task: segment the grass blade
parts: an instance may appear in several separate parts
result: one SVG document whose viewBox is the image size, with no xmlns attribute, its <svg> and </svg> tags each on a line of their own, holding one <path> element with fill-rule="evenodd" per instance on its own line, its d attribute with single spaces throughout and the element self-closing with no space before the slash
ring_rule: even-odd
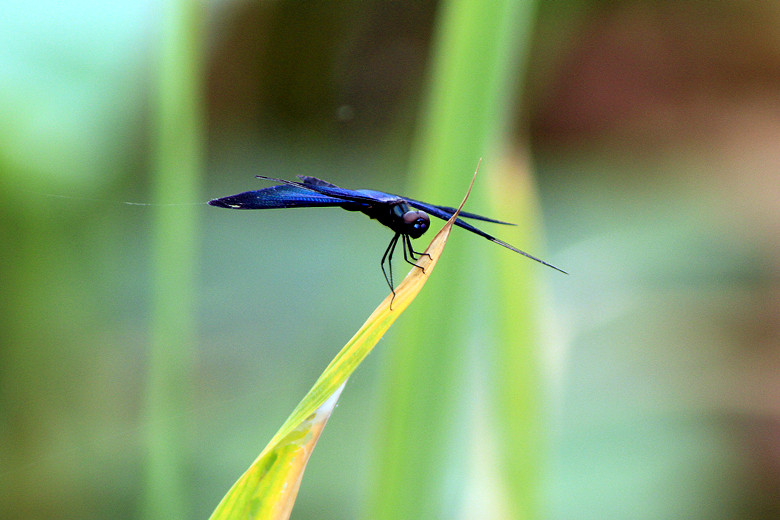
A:
<svg viewBox="0 0 780 520">
<path fill-rule="evenodd" d="M 199 3 L 180 0 L 168 0 L 163 3 L 163 22 L 157 68 L 156 111 L 154 115 L 153 198 L 156 203 L 153 227 L 153 304 L 146 396 L 146 480 L 142 501 L 143 517 L 149 519 L 187 518 L 189 514 L 184 468 L 187 455 L 186 431 L 181 412 L 191 392 L 189 387 L 192 350 L 196 335 L 195 301 L 197 233 L 197 206 L 165 206 L 173 193 L 185 200 L 199 200 L 203 147 L 201 24 L 204 7 Z"/>
<path fill-rule="evenodd" d="M 537 437 L 521 448 L 499 432 L 504 410 L 493 410 L 487 401 L 496 390 L 493 364 L 501 366 L 497 342 L 513 340 L 498 327 L 524 327 L 530 322 L 523 308 L 515 308 L 501 300 L 504 286 L 512 287 L 528 262 L 473 237 L 458 236 L 450 246 L 449 261 L 440 267 L 440 274 L 420 298 L 421 310 L 408 318 L 399 331 L 400 342 L 383 366 L 385 401 L 378 428 L 378 458 L 374 484 L 365 517 L 373 520 L 403 518 L 472 518 L 464 510 L 466 503 L 492 504 L 491 497 L 474 496 L 476 475 L 487 474 L 501 484 L 494 488 L 503 502 L 514 502 L 511 511 L 528 509 L 520 503 L 531 493 L 519 489 L 526 484 L 518 478 L 498 473 L 500 461 L 482 459 L 476 448 L 507 442 L 496 449 L 537 450 Z M 501 0 L 493 2 L 474 0 L 448 0 L 440 3 L 431 69 L 430 89 L 416 140 L 410 177 L 415 186 L 408 190 L 424 200 L 445 202 L 452 197 L 452 178 L 478 156 L 486 157 L 487 184 L 493 184 L 493 171 L 510 138 L 518 142 L 511 130 L 517 110 L 518 91 L 529 46 L 535 3 L 530 0 Z M 509 221 L 512 214 L 490 211 L 489 190 L 479 190 L 468 210 Z M 517 228 L 501 229 L 501 238 L 535 255 L 534 245 L 513 239 L 528 223 L 516 220 Z M 538 393 L 520 395 L 522 409 L 534 410 Z M 539 464 L 522 470 L 539 481 L 541 472 Z M 506 349 L 534 349 L 531 343 L 506 345 Z M 479 518 L 502 518 L 501 514 L 480 511 Z M 538 276 L 545 267 L 534 264 L 532 276 Z M 499 263 L 500 256 L 512 264 L 505 268 Z M 523 421 L 539 420 L 524 413 Z M 524 518 L 510 513 L 503 518 Z M 444 328 L 430 324 L 449 323 Z"/>
</svg>

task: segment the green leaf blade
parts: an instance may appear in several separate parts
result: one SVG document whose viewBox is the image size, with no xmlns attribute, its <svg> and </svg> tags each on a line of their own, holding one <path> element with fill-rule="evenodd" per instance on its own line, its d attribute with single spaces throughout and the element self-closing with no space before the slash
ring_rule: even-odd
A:
<svg viewBox="0 0 780 520">
<path fill-rule="evenodd" d="M 335 357 L 258 457 L 226 494 L 211 516 L 211 520 L 261 520 L 281 520 L 289 517 L 298 492 L 305 467 L 349 377 L 375 346 L 392 324 L 413 301 L 429 277 L 440 257 L 460 208 L 433 239 L 417 263 L 418 267 L 413 267 L 392 295 L 387 296 L 350 340 Z"/>
</svg>

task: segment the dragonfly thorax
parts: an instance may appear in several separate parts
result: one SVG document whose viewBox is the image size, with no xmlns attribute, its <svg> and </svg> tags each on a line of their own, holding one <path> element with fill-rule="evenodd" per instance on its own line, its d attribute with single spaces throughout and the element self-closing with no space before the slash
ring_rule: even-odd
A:
<svg viewBox="0 0 780 520">
<path fill-rule="evenodd" d="M 418 238 L 427 231 L 430 224 L 429 216 L 425 212 L 417 210 L 412 210 L 406 202 L 402 202 L 391 206 L 388 222 L 381 222 L 395 231 L 414 239 Z"/>
<path fill-rule="evenodd" d="M 381 223 L 396 232 L 414 239 L 418 238 L 426 232 L 430 225 L 430 219 L 427 213 L 423 211 L 413 210 L 404 202 L 399 202 L 394 204 L 382 207 L 374 206 L 367 210 L 363 209 L 362 211 L 372 218 L 376 219 Z"/>
</svg>

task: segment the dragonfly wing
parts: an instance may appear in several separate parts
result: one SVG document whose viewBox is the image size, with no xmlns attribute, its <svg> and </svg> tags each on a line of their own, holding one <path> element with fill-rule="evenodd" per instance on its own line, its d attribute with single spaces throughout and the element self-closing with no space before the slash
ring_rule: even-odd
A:
<svg viewBox="0 0 780 520">
<path fill-rule="evenodd" d="M 332 184 L 313 177 L 303 176 L 304 182 L 300 182 L 262 176 L 257 175 L 257 178 L 279 182 L 287 185 L 294 186 L 327 196 L 353 202 L 370 205 L 378 203 L 399 202 L 405 200 L 401 198 L 381 192 L 376 192 L 369 190 L 351 190 L 338 187 Z"/>
<path fill-rule="evenodd" d="M 492 242 L 502 246 L 526 257 L 563 273 L 568 274 L 561 269 L 540 259 L 505 242 L 465 222 L 459 218 L 455 220 L 455 225 L 485 238 Z M 438 218 L 445 220 L 449 220 L 455 211 L 453 208 L 445 208 L 407 199 L 410 205 L 423 210 Z M 495 222 L 491 219 L 481 218 L 490 222 Z"/>
<path fill-rule="evenodd" d="M 373 190 L 361 189 L 359 190 L 355 190 L 359 195 L 370 197 L 379 202 L 391 204 L 401 202 L 407 202 L 407 199 L 400 196 Z"/>
<path fill-rule="evenodd" d="M 405 199 L 410 205 L 417 208 L 425 211 L 429 211 L 434 208 L 444 213 L 449 213 L 448 219 L 455 213 L 456 208 L 444 206 L 438 206 L 411 199 Z M 498 220 L 472 213 L 461 211 L 459 216 L 461 217 L 505 225 L 517 225 L 515 224 Z"/>
<path fill-rule="evenodd" d="M 245 192 L 208 201 L 210 205 L 220 207 L 235 209 L 262 209 L 308 207 L 324 207 L 341 206 L 350 202 L 341 198 L 327 196 L 311 190 L 293 185 L 284 184 L 259 190 Z"/>
<path fill-rule="evenodd" d="M 338 186 L 329 182 L 315 177 L 302 175 L 296 176 L 301 180 L 302 184 L 309 186 L 321 186 L 340 189 Z"/>
</svg>

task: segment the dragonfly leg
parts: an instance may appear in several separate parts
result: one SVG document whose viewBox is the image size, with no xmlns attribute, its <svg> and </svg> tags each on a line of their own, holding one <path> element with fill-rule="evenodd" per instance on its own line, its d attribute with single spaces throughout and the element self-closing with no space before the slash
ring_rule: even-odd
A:
<svg viewBox="0 0 780 520">
<path fill-rule="evenodd" d="M 404 260 L 411 265 L 420 268 L 425 274 L 425 271 L 423 267 L 416 264 L 415 261 L 418 259 L 413 255 L 425 255 L 431 257 L 426 253 L 420 253 L 413 250 L 410 237 L 408 235 L 404 235 L 404 240 L 402 244 L 403 250 Z M 408 256 L 406 255 L 408 250 Z M 411 257 L 411 260 L 408 258 Z"/>
<path fill-rule="evenodd" d="M 410 237 L 407 235 L 406 237 L 405 235 L 406 245 L 407 249 L 408 247 L 409 254 L 412 260 L 416 261 L 415 255 L 421 256 L 424 255 L 429 257 L 430 260 L 431 256 L 427 253 L 423 252 L 418 252 L 413 249 Z"/>
<path fill-rule="evenodd" d="M 393 282 L 392 263 L 392 256 L 401 233 L 396 233 L 390 242 L 384 253 L 380 264 L 384 277 L 394 296 L 395 294 Z M 388 277 L 387 271 L 385 268 L 385 262 L 387 261 L 390 272 Z"/>
</svg>

